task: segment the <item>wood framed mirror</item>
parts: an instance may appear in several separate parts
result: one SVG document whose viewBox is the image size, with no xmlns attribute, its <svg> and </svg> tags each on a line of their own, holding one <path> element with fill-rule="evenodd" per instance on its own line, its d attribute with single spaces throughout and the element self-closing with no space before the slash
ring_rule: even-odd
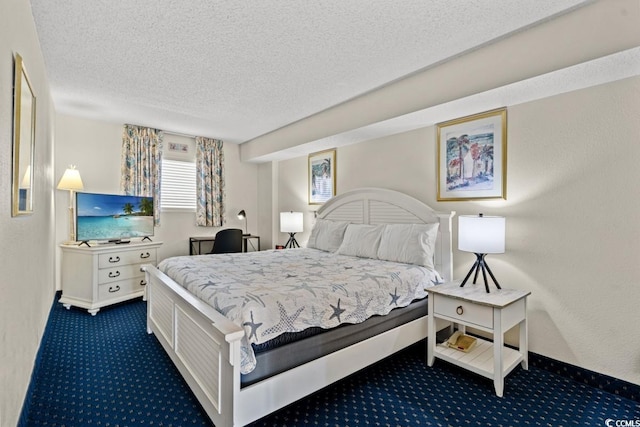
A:
<svg viewBox="0 0 640 427">
<path fill-rule="evenodd" d="M 14 110 L 13 133 L 13 165 L 12 188 L 12 216 L 33 214 L 33 170 L 35 139 L 36 107 L 36 98 L 24 67 L 22 57 L 16 52 L 14 62 L 15 67 L 14 78 Z"/>
</svg>

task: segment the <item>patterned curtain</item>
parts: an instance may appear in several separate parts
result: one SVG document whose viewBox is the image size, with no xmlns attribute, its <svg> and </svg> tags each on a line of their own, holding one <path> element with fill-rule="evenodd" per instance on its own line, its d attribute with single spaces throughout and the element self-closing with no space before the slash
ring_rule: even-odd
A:
<svg viewBox="0 0 640 427">
<path fill-rule="evenodd" d="M 224 216 L 225 210 L 224 201 L 225 197 L 224 190 L 224 164 L 223 141 L 201 137 L 196 137 L 196 186 L 197 198 L 196 221 L 197 226 L 219 227 L 224 224 Z"/>
<path fill-rule="evenodd" d="M 163 132 L 160 130 L 132 125 L 124 125 L 121 164 L 121 189 L 126 195 L 147 196 L 154 197 L 154 221 L 156 226 L 160 224 L 160 183 L 162 148 Z"/>
</svg>

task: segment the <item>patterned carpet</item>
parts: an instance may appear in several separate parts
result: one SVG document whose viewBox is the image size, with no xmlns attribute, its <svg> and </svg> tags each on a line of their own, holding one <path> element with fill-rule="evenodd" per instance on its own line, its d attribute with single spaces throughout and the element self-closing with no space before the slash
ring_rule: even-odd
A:
<svg viewBox="0 0 640 427">
<path fill-rule="evenodd" d="M 492 381 L 439 361 L 431 369 L 426 366 L 425 343 L 423 342 L 253 424 L 259 426 L 581 426 L 640 425 L 640 403 L 572 380 L 533 366 L 527 371 L 517 368 L 506 380 L 504 398 L 495 397 Z M 19 426 L 211 426 L 210 422 L 153 335 L 147 335 L 145 327 L 146 303 L 137 300 L 103 309 L 94 317 L 79 309 L 66 310 L 58 303 L 53 306 Z M 631 424 L 616 424 L 617 419 Z"/>
</svg>

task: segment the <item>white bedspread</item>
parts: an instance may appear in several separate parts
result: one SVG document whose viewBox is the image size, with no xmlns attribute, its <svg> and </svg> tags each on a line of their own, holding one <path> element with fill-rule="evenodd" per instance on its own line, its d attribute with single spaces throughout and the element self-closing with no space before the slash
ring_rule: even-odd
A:
<svg viewBox="0 0 640 427">
<path fill-rule="evenodd" d="M 374 315 L 383 315 L 398 307 L 404 307 L 412 301 L 426 296 L 425 288 L 440 281 L 438 273 L 420 266 L 340 255 L 308 248 L 292 249 L 230 254 L 174 257 L 161 261 L 157 268 L 244 329 L 245 335 L 242 341 L 242 373 L 250 373 L 255 367 L 255 357 L 250 343 L 263 343 L 285 332 L 297 332 L 309 327 L 331 328 L 343 323 L 359 323 Z"/>
</svg>

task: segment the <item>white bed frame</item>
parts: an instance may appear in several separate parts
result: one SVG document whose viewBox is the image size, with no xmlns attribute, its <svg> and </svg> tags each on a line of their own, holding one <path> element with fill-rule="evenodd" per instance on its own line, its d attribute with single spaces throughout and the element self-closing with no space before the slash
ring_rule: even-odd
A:
<svg viewBox="0 0 640 427">
<path fill-rule="evenodd" d="M 240 341 L 244 333 L 243 329 L 188 292 L 152 265 L 144 265 L 147 281 L 147 330 L 156 336 L 213 422 L 218 427 L 245 425 L 327 386 L 420 340 L 427 336 L 427 320 L 423 317 L 328 355 L 244 388 L 240 387 Z M 331 199 L 318 210 L 318 217 L 333 220 L 346 220 L 356 223 L 375 224 L 398 223 L 440 223 L 436 247 L 435 266 L 446 281 L 450 281 L 452 277 L 451 221 L 455 212 L 439 213 L 412 197 L 392 190 L 365 188 L 347 192 Z"/>
</svg>

